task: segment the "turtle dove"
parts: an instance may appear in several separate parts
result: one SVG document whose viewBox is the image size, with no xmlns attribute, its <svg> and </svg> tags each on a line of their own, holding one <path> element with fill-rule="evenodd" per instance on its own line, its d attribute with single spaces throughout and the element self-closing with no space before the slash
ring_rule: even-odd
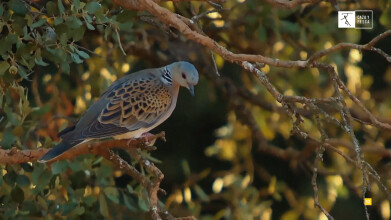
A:
<svg viewBox="0 0 391 220">
<path fill-rule="evenodd" d="M 180 86 L 187 88 L 193 96 L 194 94 L 194 87 L 198 82 L 199 77 L 196 68 L 188 62 L 181 61 L 159 68 L 142 70 L 123 77 L 114 82 L 102 95 L 86 112 L 75 125 L 62 130 L 58 135 L 63 140 L 61 142 L 39 159 L 39 162 L 46 162 L 51 161 L 62 154 L 66 151 L 84 142 L 94 139 L 99 139 L 113 137 L 116 139 L 126 139 L 137 138 L 154 128 L 166 120 L 172 113 L 176 105 Z"/>
</svg>

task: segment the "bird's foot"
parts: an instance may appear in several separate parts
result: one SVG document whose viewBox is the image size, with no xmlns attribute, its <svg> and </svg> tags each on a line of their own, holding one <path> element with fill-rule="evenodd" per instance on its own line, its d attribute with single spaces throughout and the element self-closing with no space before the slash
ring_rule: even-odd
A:
<svg viewBox="0 0 391 220">
<path fill-rule="evenodd" d="M 143 138 L 145 142 L 146 145 L 149 146 L 153 146 L 156 141 L 155 135 L 151 134 L 153 133 L 146 132 L 148 133 L 144 133 L 139 137 L 142 138 Z"/>
</svg>

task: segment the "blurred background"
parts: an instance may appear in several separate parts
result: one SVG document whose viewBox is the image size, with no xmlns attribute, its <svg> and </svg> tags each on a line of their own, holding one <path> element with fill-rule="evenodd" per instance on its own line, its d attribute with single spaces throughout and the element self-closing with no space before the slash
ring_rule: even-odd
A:
<svg viewBox="0 0 391 220">
<path fill-rule="evenodd" d="M 176 217 L 194 216 L 200 219 L 326 219 L 325 215 L 314 207 L 312 172 L 316 155 L 316 146 L 292 134 L 292 119 L 252 74 L 214 54 L 212 59 L 210 50 L 189 40 L 148 13 L 124 10 L 109 1 L 79 1 L 12 0 L 0 2 L 0 147 L 22 149 L 51 148 L 58 142 L 57 133 L 75 122 L 86 110 L 116 79 L 142 69 L 160 67 L 179 60 L 193 62 L 201 76 L 193 98 L 185 89 L 181 90 L 173 116 L 151 132 L 165 131 L 167 142 L 156 141 L 157 150 L 144 156 L 154 161 L 165 177 L 160 187 L 167 191 L 167 195 L 160 195 L 161 205 Z M 340 10 L 373 10 L 373 30 L 338 29 L 336 11 L 329 2 L 323 1 L 312 4 L 304 4 L 292 9 L 282 9 L 265 1 L 247 0 L 228 0 L 220 6 L 200 1 L 178 2 L 161 2 L 161 6 L 188 18 L 199 15 L 199 23 L 204 33 L 234 53 L 258 54 L 282 60 L 304 60 L 317 51 L 323 50 L 341 42 L 364 44 L 391 27 L 391 9 L 389 0 L 337 1 Z M 18 165 L 1 165 L 0 192 L 0 214 L 2 219 L 58 219 L 68 217 L 72 219 L 106 218 L 111 219 L 149 219 L 147 191 L 129 176 L 116 169 L 110 162 L 93 155 L 82 155 L 71 161 L 60 161 L 49 166 L 35 162 Z M 335 52 L 321 59 L 323 63 L 332 64 L 348 87 L 372 113 L 386 123 L 391 123 L 391 65 L 385 58 L 374 52 L 349 49 Z M 319 203 L 337 219 L 365 219 L 365 212 L 362 199 L 362 172 L 335 152 L 325 150 L 318 172 Z M 266 65 L 262 69 L 276 88 L 283 94 L 303 96 L 310 98 L 327 98 L 333 96 L 334 90 L 329 74 L 316 69 L 278 68 Z M 364 158 L 379 174 L 384 185 L 391 187 L 390 172 L 391 132 L 357 121 L 353 127 L 362 148 L 375 150 L 365 151 Z M 367 194 L 373 201 L 373 205 L 367 207 L 372 219 L 390 219 L 390 204 L 387 195 L 379 185 L 371 179 Z M 336 142 L 334 146 L 354 159 L 354 150 L 348 134 L 329 120 L 322 118 L 328 137 Z M 301 125 L 301 129 L 320 140 L 320 132 L 311 113 Z M 381 41 L 375 46 L 391 54 L 391 36 Z M 346 103 L 356 116 L 361 114 L 351 100 L 347 98 Z M 324 108 L 332 116 L 341 121 L 337 111 Z M 118 149 L 117 153 L 131 162 L 126 152 Z M 271 146 L 277 151 L 268 151 Z M 216 64 L 220 77 L 216 74 Z"/>
</svg>

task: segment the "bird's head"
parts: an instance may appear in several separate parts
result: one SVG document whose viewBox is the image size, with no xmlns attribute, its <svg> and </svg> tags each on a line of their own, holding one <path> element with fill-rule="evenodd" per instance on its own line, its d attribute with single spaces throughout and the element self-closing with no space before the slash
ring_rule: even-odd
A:
<svg viewBox="0 0 391 220">
<path fill-rule="evenodd" d="M 173 78 L 173 82 L 188 89 L 193 96 L 194 94 L 194 86 L 198 83 L 199 77 L 198 71 L 196 69 L 193 64 L 183 61 L 179 61 L 181 62 L 176 62 L 171 64 L 167 66 L 167 68 L 170 72 L 171 73 Z"/>
</svg>

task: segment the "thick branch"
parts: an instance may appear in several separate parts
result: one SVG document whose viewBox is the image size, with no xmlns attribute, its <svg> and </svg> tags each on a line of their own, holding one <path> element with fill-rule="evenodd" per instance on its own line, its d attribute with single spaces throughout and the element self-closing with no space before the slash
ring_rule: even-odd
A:
<svg viewBox="0 0 391 220">
<path fill-rule="evenodd" d="M 108 149 L 116 147 L 121 148 L 145 148 L 147 147 L 145 143 L 147 141 L 143 138 L 138 139 L 130 140 L 113 140 L 89 142 L 81 144 L 78 147 L 72 148 L 53 160 L 49 161 L 51 163 L 58 160 L 71 159 L 79 155 L 86 154 L 90 153 L 100 155 Z M 0 149 L 0 163 L 5 164 L 17 164 L 36 161 L 51 149 L 20 150 L 15 149 L 17 148 L 13 148 L 9 150 Z M 164 131 L 158 134 L 148 138 L 148 140 L 154 140 L 158 138 L 164 138 Z"/>
</svg>

